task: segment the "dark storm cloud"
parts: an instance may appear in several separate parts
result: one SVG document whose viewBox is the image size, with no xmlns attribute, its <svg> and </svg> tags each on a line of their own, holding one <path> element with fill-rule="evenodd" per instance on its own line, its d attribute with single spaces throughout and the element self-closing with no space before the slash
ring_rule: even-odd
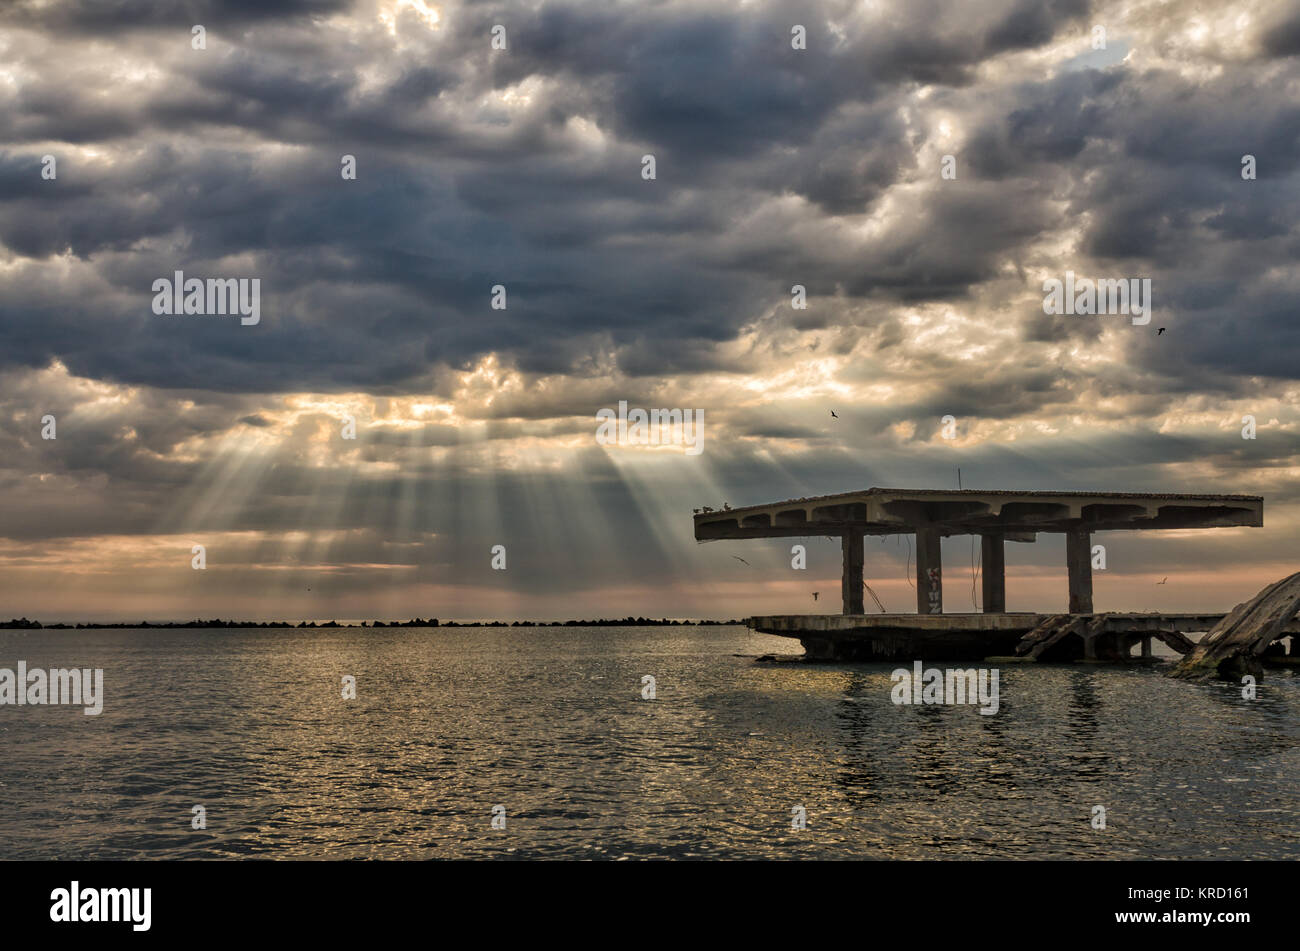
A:
<svg viewBox="0 0 1300 951">
<path fill-rule="evenodd" d="M 1268 57 L 1288 57 L 1300 54 L 1300 11 L 1288 5 L 1279 5 L 1275 14 L 1269 18 L 1261 32 L 1259 43 L 1261 49 Z"/>
<path fill-rule="evenodd" d="M 1019 0 L 1016 4 L 1004 13 L 1002 19 L 994 23 L 984 34 L 984 49 L 989 53 L 1015 49 L 1028 49 L 1045 43 L 1052 39 L 1063 24 L 1087 14 L 1090 4 L 1087 0 Z"/>
<path fill-rule="evenodd" d="M 1050 184 L 1057 197 L 1068 196 L 1069 214 L 1082 228 L 1081 256 L 1063 265 L 1084 277 L 1152 277 L 1155 303 L 1152 326 L 1170 326 L 1159 343 L 1139 347 L 1134 357 L 1165 374 L 1146 383 L 1182 393 L 1201 389 L 1250 391 L 1250 375 L 1297 379 L 1293 354 L 1300 340 L 1287 313 L 1294 313 L 1295 280 L 1278 264 L 1297 253 L 1294 223 L 1300 210 L 1300 110 L 1286 92 L 1295 76 L 1276 72 L 1248 84 L 1240 79 L 1195 83 L 1168 71 L 1065 73 L 1052 82 L 1023 89 L 1020 107 L 989 117 L 973 136 L 970 158 L 976 172 L 1008 184 L 1026 179 Z M 1062 335 L 1096 335 L 1097 321 L 1047 317 L 1030 311 L 1022 322 L 1027 339 L 1043 341 Z M 1255 181 L 1242 180 L 1245 155 L 1253 155 L 1260 173 Z M 981 229 L 967 221 L 962 235 Z"/>
<path fill-rule="evenodd" d="M 1106 112 L 1097 99 L 1124 83 L 1123 73 L 1090 71 L 1065 74 L 1050 83 L 1026 85 L 1016 90 L 1020 106 L 995 116 L 975 131 L 963 156 L 973 172 L 982 178 L 995 180 L 1036 170 L 1041 163 L 1067 163 L 1081 153 L 1089 140 L 1101 137 L 1100 123 Z"/>
<path fill-rule="evenodd" d="M 353 0 L 11 0 L 5 18 L 13 25 L 61 32 L 102 34 L 151 29 L 166 29 L 180 24 L 187 29 L 194 24 L 238 26 L 257 22 L 323 15 L 347 9 Z"/>
<path fill-rule="evenodd" d="M 0 242 L 36 260 L 71 249 L 120 292 L 111 302 L 96 294 L 94 316 L 68 296 L 46 291 L 5 295 L 6 323 L 39 314 L 45 334 L 7 352 L 8 360 L 35 367 L 58 355 L 78 374 L 155 385 L 205 384 L 227 390 L 420 385 L 429 363 L 461 364 L 490 349 L 508 354 L 529 372 L 568 370 L 590 333 L 611 333 L 629 373 L 709 370 L 717 366 L 705 341 L 727 340 L 764 304 L 767 262 L 761 257 L 709 263 L 713 238 L 734 226 L 735 214 L 783 193 L 800 194 L 831 215 L 864 211 L 916 161 L 896 105 L 907 83 L 928 77 L 959 82 L 984 57 L 1045 42 L 1084 7 L 1060 2 L 1034 10 L 996 2 L 978 11 L 925 3 L 842 40 L 828 26 L 854 13 L 848 4 L 683 8 L 574 4 L 448 10 L 435 64 L 403 62 L 363 89 L 361 70 L 375 68 L 374 48 L 346 47 L 308 16 L 344 9 L 340 4 L 193 4 L 172 10 L 181 22 L 260 23 L 258 31 L 221 37 L 235 47 L 160 52 L 152 19 L 158 6 L 142 2 L 114 5 L 115 59 L 161 69 L 175 80 L 144 95 L 105 100 L 88 87 L 86 69 L 49 73 L 1 105 L 17 140 L 118 144 L 120 158 L 109 170 L 65 157 L 58 183 L 40 182 L 30 150 L 5 154 Z M 814 276 L 858 294 L 884 289 L 901 300 L 952 298 L 988 275 L 992 258 L 1042 225 L 990 196 L 974 200 L 956 195 L 920 227 L 864 250 L 871 277 L 846 259 Z M 250 256 L 264 285 L 266 320 L 252 333 L 178 320 L 165 328 L 146 311 L 151 280 L 179 268 L 196 275 L 224 274 L 222 259 Z M 495 87 L 544 78 L 543 101 L 499 123 L 467 103 Z M 59 37 L 67 23 L 106 15 L 85 3 L 11 9 L 8 22 Z M 597 160 L 578 161 L 562 129 L 580 114 L 617 143 Z M 497 21 L 509 24 L 510 52 L 487 50 L 488 28 Z M 360 180 L 342 183 L 337 164 L 344 151 L 359 155 Z M 496 282 L 510 288 L 511 310 L 493 312 L 484 305 Z M 790 49 L 790 24 L 806 21 L 813 53 Z M 660 157 L 659 182 L 639 179 L 642 148 Z M 260 146 L 271 141 L 302 147 L 290 157 L 266 155 Z M 942 238 L 984 224 L 987 233 L 961 242 Z M 772 255 L 801 253 L 773 236 Z M 1033 199 L 1014 208 L 1032 218 Z"/>
</svg>

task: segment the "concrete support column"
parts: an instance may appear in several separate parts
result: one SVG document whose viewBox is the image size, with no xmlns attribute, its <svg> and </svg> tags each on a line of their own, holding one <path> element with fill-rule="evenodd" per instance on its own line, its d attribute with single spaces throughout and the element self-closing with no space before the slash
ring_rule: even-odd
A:
<svg viewBox="0 0 1300 951">
<path fill-rule="evenodd" d="M 863 532 L 848 530 L 841 536 L 842 544 L 842 613 L 846 615 L 860 615 L 864 613 L 864 580 L 863 576 L 864 558 Z"/>
<path fill-rule="evenodd" d="M 1093 613 L 1093 605 L 1090 533 L 1084 529 L 1077 528 L 1066 532 L 1066 549 L 1069 586 L 1069 613 Z"/>
<path fill-rule="evenodd" d="M 981 541 L 982 603 L 984 613 L 1002 613 L 1006 610 L 1005 587 L 1005 543 L 1001 534 L 982 534 Z"/>
<path fill-rule="evenodd" d="M 1153 655 L 1152 652 L 1152 637 L 1148 635 L 1143 637 L 1141 643 L 1141 656 L 1143 660 L 1151 660 Z"/>
<path fill-rule="evenodd" d="M 917 573 L 916 577 L 917 599 L 917 610 L 919 614 L 942 614 L 941 538 L 938 528 L 931 526 L 922 526 L 916 530 L 916 539 Z"/>
</svg>

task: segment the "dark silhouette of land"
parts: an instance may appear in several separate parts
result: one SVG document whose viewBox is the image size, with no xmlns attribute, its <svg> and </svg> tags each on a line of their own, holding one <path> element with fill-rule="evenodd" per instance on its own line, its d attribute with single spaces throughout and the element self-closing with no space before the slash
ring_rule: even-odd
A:
<svg viewBox="0 0 1300 951">
<path fill-rule="evenodd" d="M 442 621 L 436 618 L 423 619 L 415 618 L 405 621 L 364 621 L 358 624 L 341 624 L 335 621 L 322 622 L 302 621 L 296 623 L 285 621 L 240 621 L 220 619 L 203 620 L 199 619 L 183 622 L 114 622 L 54 623 L 44 624 L 40 621 L 18 618 L 0 622 L 0 629 L 64 630 L 77 629 L 131 629 L 146 628 L 169 629 L 204 628 L 267 628 L 290 629 L 333 628 L 368 628 L 439 627 L 454 628 L 507 627 L 598 626 L 692 626 L 739 625 L 744 621 L 655 619 L 628 616 L 622 619 L 547 621 L 476 621 L 472 622 Z"/>
</svg>

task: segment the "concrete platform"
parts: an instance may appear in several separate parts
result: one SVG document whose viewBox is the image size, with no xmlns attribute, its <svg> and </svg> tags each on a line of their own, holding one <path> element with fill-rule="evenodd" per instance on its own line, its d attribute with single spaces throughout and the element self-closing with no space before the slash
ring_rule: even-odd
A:
<svg viewBox="0 0 1300 951">
<path fill-rule="evenodd" d="M 809 660 L 852 660 L 869 661 L 949 659 L 980 659 L 991 654 L 1011 654 L 1019 640 L 1039 623 L 1044 616 L 1032 613 L 963 614 L 792 615 L 759 616 L 748 619 L 747 624 L 756 631 L 800 640 Z"/>
<path fill-rule="evenodd" d="M 759 632 L 797 639 L 804 645 L 807 659 L 828 661 L 979 660 L 995 655 L 1012 656 L 1020 639 L 1053 615 L 1024 612 L 984 613 L 756 616 L 746 620 L 749 627 Z M 1216 614 L 1107 613 L 1079 617 L 1104 619 L 1102 627 L 1106 634 L 1139 636 L 1162 633 L 1204 632 L 1210 630 L 1224 615 Z"/>
<path fill-rule="evenodd" d="M 695 540 L 825 536 L 841 538 L 841 614 L 851 617 L 864 616 L 864 538 L 877 535 L 905 534 L 914 536 L 916 613 L 943 614 L 942 537 L 957 535 L 980 535 L 982 611 L 991 614 L 1006 614 L 1005 544 L 1012 542 L 1033 543 L 1041 532 L 1065 535 L 1069 615 L 1086 615 L 1094 612 L 1092 574 L 1095 558 L 1105 558 L 1092 548 L 1093 533 L 1126 530 L 1160 530 L 1263 525 L 1263 499 L 1257 496 L 1213 494 L 868 488 L 864 490 L 735 508 L 724 502 L 722 512 L 707 506 L 694 510 Z"/>
</svg>

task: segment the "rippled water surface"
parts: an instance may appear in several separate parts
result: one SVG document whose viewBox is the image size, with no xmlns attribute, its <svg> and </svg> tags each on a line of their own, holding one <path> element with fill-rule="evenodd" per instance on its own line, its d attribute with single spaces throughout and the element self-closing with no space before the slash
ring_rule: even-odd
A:
<svg viewBox="0 0 1300 951">
<path fill-rule="evenodd" d="M 1271 670 L 1254 702 L 1229 685 L 1198 686 L 1167 680 L 1154 670 L 1064 666 L 1002 667 L 1000 712 L 982 717 L 975 707 L 894 706 L 888 665 L 763 664 L 734 654 L 797 653 L 798 643 L 730 627 L 504 629 L 0 631 L 0 667 L 103 667 L 105 712 L 89 718 L 79 708 L 0 706 L 0 858 L 386 857 L 763 858 L 1300 857 L 1300 677 Z M 342 676 L 357 677 L 358 700 L 340 698 Z M 207 830 L 191 830 L 193 805 L 207 808 Z M 807 829 L 791 831 L 793 805 L 807 808 Z M 507 830 L 489 827 L 496 803 L 507 808 Z M 641 700 L 642 676 L 656 678 L 657 700 Z M 1106 831 L 1090 827 L 1093 805 L 1106 808 Z"/>
</svg>

